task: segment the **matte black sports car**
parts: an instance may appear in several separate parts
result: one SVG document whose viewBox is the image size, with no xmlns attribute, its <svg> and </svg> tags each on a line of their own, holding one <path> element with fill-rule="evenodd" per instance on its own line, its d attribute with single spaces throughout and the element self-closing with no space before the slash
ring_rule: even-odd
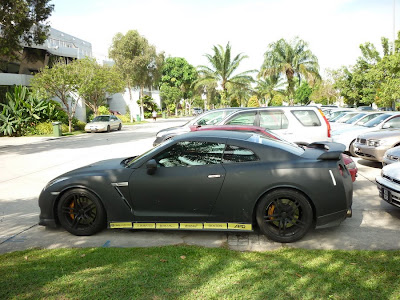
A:
<svg viewBox="0 0 400 300">
<path fill-rule="evenodd" d="M 351 177 L 341 158 L 344 145 L 326 142 L 310 144 L 307 149 L 252 133 L 220 131 L 198 131 L 177 136 L 139 156 L 130 158 L 105 160 L 64 174 L 49 182 L 43 190 L 39 199 L 41 225 L 54 226 L 60 224 L 71 233 L 77 235 L 92 235 L 107 226 L 111 228 L 240 231 L 252 231 L 257 227 L 270 239 L 280 242 L 293 242 L 300 239 L 313 227 L 324 227 L 336 225 L 351 215 L 352 195 L 353 190 Z"/>
</svg>

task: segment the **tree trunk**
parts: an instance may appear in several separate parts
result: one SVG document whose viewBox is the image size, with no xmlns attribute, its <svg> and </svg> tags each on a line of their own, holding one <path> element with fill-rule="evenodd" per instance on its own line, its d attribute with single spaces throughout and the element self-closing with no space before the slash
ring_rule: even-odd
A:
<svg viewBox="0 0 400 300">
<path fill-rule="evenodd" d="M 144 120 L 144 113 L 143 100 L 144 88 L 142 85 L 140 88 L 140 110 L 141 120 Z"/>
<path fill-rule="evenodd" d="M 130 101 L 130 122 L 133 123 L 133 111 L 132 107 L 133 109 L 132 105 L 133 101 L 132 96 L 131 86 L 129 82 L 128 81 L 127 85 L 129 93 Z"/>
</svg>

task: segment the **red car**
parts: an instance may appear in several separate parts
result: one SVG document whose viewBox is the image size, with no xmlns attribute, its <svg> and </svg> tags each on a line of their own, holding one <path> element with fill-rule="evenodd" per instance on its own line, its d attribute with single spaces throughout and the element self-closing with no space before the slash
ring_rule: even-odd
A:
<svg viewBox="0 0 400 300">
<path fill-rule="evenodd" d="M 256 126 L 246 125 L 215 125 L 203 126 L 200 125 L 196 126 L 190 126 L 190 131 L 217 130 L 240 131 L 248 131 L 263 135 L 275 139 L 280 140 L 284 140 L 284 139 L 264 128 Z M 356 179 L 358 170 L 355 163 L 350 156 L 343 153 L 342 156 L 345 164 L 350 173 L 353 183 Z"/>
</svg>

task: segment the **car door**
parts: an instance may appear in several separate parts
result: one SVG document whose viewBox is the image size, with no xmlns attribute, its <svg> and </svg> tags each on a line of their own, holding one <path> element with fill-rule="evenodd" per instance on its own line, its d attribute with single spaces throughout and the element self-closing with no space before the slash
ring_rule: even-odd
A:
<svg viewBox="0 0 400 300">
<path fill-rule="evenodd" d="M 147 174 L 146 165 L 132 173 L 129 183 L 132 206 L 137 220 L 142 221 L 206 221 L 219 194 L 225 177 L 225 171 L 221 164 L 224 144 L 216 143 L 192 141 L 193 142 L 178 142 L 152 158 L 157 162 L 157 169 L 153 175 Z"/>
</svg>

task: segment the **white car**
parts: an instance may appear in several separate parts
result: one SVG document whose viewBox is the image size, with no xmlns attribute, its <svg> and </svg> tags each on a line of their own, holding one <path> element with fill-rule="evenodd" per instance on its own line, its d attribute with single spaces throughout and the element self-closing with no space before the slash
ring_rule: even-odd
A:
<svg viewBox="0 0 400 300">
<path fill-rule="evenodd" d="M 361 126 L 354 126 L 336 130 L 332 132 L 332 136 L 331 140 L 334 142 L 345 144 L 347 152 L 348 150 L 352 156 L 356 156 L 353 143 L 357 140 L 358 135 L 365 133 L 382 129 L 386 129 L 393 128 L 400 129 L 400 112 L 387 112 L 378 116 L 367 122 Z"/>
<path fill-rule="evenodd" d="M 236 111 L 215 125 L 245 125 L 258 126 L 267 129 L 276 134 L 291 142 L 299 144 L 305 144 L 321 141 L 327 141 L 330 136 L 330 125 L 321 110 L 314 106 L 284 106 L 280 107 L 267 107 L 249 108 L 245 110 Z"/>
<path fill-rule="evenodd" d="M 361 126 L 365 124 L 365 123 L 382 114 L 384 113 L 382 112 L 370 112 L 362 111 L 364 112 L 359 112 L 359 113 L 348 120 L 342 123 L 338 122 L 331 123 L 332 132 L 336 130 L 345 128 L 346 127 L 350 127 L 356 125 Z"/>
<path fill-rule="evenodd" d="M 109 132 L 112 130 L 121 130 L 122 127 L 122 123 L 120 119 L 113 115 L 99 115 L 101 116 L 96 116 L 92 121 L 86 124 L 85 129 L 86 132 Z"/>
<path fill-rule="evenodd" d="M 398 146 L 387 150 L 384 155 L 383 157 L 383 161 L 382 162 L 383 166 L 394 163 L 399 162 L 400 162 L 400 146 Z"/>
<path fill-rule="evenodd" d="M 382 168 L 381 175 L 376 177 L 376 181 L 379 192 L 379 196 L 385 201 L 395 206 L 400 207 L 400 161 L 386 166 Z"/>
</svg>

